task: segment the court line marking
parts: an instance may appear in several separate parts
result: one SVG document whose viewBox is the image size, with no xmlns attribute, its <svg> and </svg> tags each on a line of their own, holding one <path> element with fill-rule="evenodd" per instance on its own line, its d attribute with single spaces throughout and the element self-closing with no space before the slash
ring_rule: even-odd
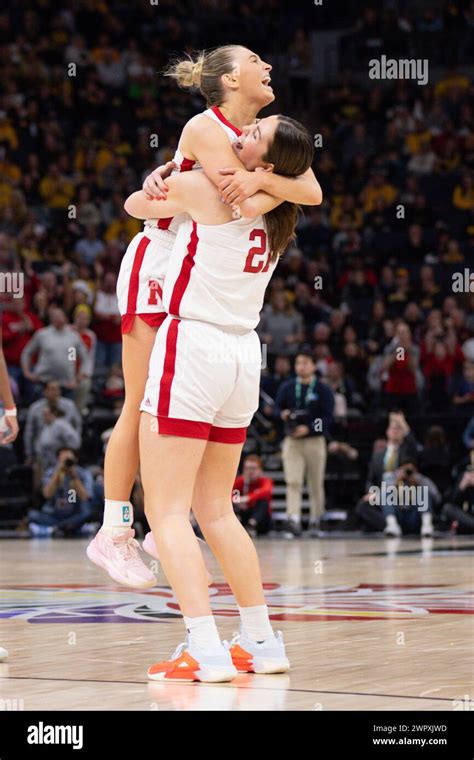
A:
<svg viewBox="0 0 474 760">
<path fill-rule="evenodd" d="M 386 694 L 324 690 L 319 690 L 296 688 L 286 688 L 280 690 L 287 692 L 315 694 L 330 694 L 352 696 L 368 696 L 384 698 L 411 699 L 421 700 L 451 702 L 458 697 L 428 697 L 408 695 Z M 139 685 L 147 685 L 154 682 L 149 680 L 145 681 L 133 681 L 90 679 L 79 679 L 57 678 L 44 677 L 8 676 L 3 678 L 0 677 L 0 683 L 3 681 L 24 680 L 43 681 L 58 681 L 88 683 L 120 684 Z M 254 686 L 243 686 L 238 687 L 253 690 L 279 691 L 279 689 L 273 688 Z M 193 686 L 202 686 L 202 683 L 197 682 L 186 684 Z"/>
</svg>

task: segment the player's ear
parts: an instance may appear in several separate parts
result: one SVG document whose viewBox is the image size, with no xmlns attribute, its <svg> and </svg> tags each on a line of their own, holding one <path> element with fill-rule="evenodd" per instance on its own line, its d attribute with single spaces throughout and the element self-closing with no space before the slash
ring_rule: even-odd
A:
<svg viewBox="0 0 474 760">
<path fill-rule="evenodd" d="M 261 171 L 272 172 L 274 171 L 274 165 L 275 164 L 266 162 L 262 167 L 258 167 L 256 170 L 260 169 Z"/>
<path fill-rule="evenodd" d="M 222 75 L 222 81 L 225 87 L 227 87 L 233 90 L 237 89 L 239 84 L 239 72 L 237 67 L 231 71 L 233 72 L 229 72 Z"/>
</svg>

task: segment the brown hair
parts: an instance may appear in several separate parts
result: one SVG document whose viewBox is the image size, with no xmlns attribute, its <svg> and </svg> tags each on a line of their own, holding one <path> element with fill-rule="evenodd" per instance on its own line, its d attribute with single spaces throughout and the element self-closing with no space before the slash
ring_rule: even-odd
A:
<svg viewBox="0 0 474 760">
<path fill-rule="evenodd" d="M 295 177 L 304 173 L 312 164 L 314 152 L 314 146 L 310 134 L 302 124 L 288 116 L 278 115 L 278 123 L 273 140 L 262 160 L 274 164 L 274 173 L 282 176 Z M 295 230 L 300 210 L 300 206 L 291 202 L 285 201 L 264 216 L 272 253 L 272 261 L 276 261 L 295 237 Z"/>
<path fill-rule="evenodd" d="M 203 50 L 186 58 L 174 60 L 164 72 L 164 75 L 173 78 L 182 89 L 198 89 L 206 100 L 208 107 L 221 104 L 225 94 L 222 78 L 223 74 L 231 73 L 235 65 L 235 53 L 238 45 L 227 45 L 208 50 Z"/>
</svg>

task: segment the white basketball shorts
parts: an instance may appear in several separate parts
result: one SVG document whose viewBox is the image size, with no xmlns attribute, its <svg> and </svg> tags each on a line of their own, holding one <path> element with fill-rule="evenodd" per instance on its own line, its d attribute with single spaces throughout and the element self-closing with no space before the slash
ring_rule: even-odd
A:
<svg viewBox="0 0 474 760">
<path fill-rule="evenodd" d="M 243 333 L 226 331 L 209 323 L 183 319 L 167 316 L 157 333 L 150 361 L 148 379 L 140 409 L 158 419 L 158 432 L 162 434 L 198 438 L 225 443 L 240 443 L 245 441 L 247 428 L 258 406 L 261 368 L 261 345 L 257 334 L 254 330 Z"/>
<path fill-rule="evenodd" d="M 167 230 L 148 228 L 134 236 L 129 244 L 122 260 L 117 283 L 117 295 L 119 308 L 122 319 L 122 334 L 131 331 L 136 315 L 152 326 L 159 328 L 166 316 L 162 302 L 162 287 L 169 254 L 175 239 L 175 235 Z"/>
</svg>

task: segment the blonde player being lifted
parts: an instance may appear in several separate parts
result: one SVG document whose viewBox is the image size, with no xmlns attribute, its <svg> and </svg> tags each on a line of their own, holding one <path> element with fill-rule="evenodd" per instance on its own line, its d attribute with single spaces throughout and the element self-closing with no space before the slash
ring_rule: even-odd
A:
<svg viewBox="0 0 474 760">
<path fill-rule="evenodd" d="M 2 346 L 2 335 L 0 326 L 0 401 L 3 405 L 4 410 L 4 414 L 0 419 L 0 445 L 6 445 L 13 442 L 17 437 L 19 430 L 17 419 L 17 412 L 11 389 L 8 373 Z M 5 661 L 8 657 L 8 651 L 0 646 L 0 662 Z"/>
<path fill-rule="evenodd" d="M 158 223 L 150 217 L 143 231 L 132 240 L 123 259 L 117 288 L 122 319 L 123 341 L 123 368 L 126 392 L 124 407 L 108 444 L 104 465 L 105 493 L 104 524 L 87 549 L 89 558 L 108 572 L 115 581 L 132 587 L 145 588 L 156 584 L 155 577 L 139 556 L 133 530 L 133 509 L 130 498 L 138 467 L 139 408 L 147 376 L 149 360 L 157 329 L 166 316 L 160 295 L 168 257 L 176 235 L 179 219 L 162 219 Z M 230 45 L 200 54 L 195 61 L 189 59 L 175 63 L 168 72 L 182 88 L 198 88 L 210 107 L 188 122 L 183 130 L 174 162 L 179 173 L 200 168 L 220 191 L 221 198 L 230 205 L 239 203 L 243 214 L 251 209 L 251 202 L 256 193 L 265 191 L 275 197 L 301 204 L 317 204 L 321 202 L 321 190 L 310 167 L 298 177 L 278 176 L 276 172 L 248 172 L 231 146 L 242 134 L 241 126 L 253 122 L 258 112 L 275 99 L 270 81 L 271 66 L 246 47 Z M 148 197 L 166 198 L 168 188 L 164 179 L 171 169 L 168 165 L 155 171 L 144 184 Z M 153 555 L 157 554 L 150 535 L 143 546 Z"/>
<path fill-rule="evenodd" d="M 164 281 L 163 300 L 168 315 L 157 333 L 143 400 L 140 428 L 140 460 L 147 518 L 152 528 L 163 568 L 179 603 L 188 635 L 169 661 L 157 663 L 148 670 L 149 678 L 159 680 L 230 681 L 241 671 L 264 673 L 285 672 L 289 667 L 281 632 L 273 633 L 264 597 L 257 552 L 248 534 L 234 514 L 231 492 L 248 426 L 258 405 L 261 361 L 260 341 L 255 331 L 268 282 L 296 227 L 297 205 L 257 192 L 241 218 L 233 218 L 236 212 L 221 203 L 219 192 L 203 172 L 194 172 L 170 177 L 167 201 L 147 201 L 142 190 L 126 200 L 125 209 L 138 219 L 187 212 L 188 217 L 180 224 Z M 246 169 L 259 174 L 275 172 L 291 177 L 301 175 L 312 164 L 313 146 L 309 133 L 299 123 L 285 116 L 272 116 L 246 127 L 233 147 Z M 221 642 L 210 606 L 205 567 L 189 518 L 190 504 L 204 536 L 219 562 L 240 608 L 241 631 L 229 646 Z"/>
</svg>

